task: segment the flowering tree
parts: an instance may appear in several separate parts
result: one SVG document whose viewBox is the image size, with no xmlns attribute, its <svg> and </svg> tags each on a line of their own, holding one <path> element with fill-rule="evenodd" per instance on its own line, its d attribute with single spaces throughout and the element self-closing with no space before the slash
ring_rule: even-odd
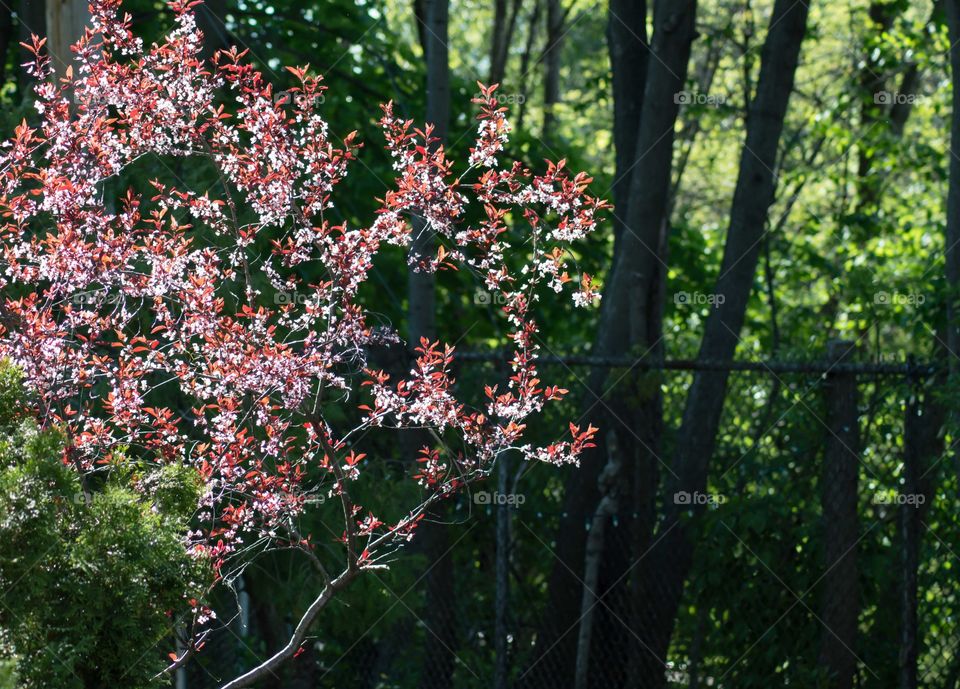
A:
<svg viewBox="0 0 960 689">
<path fill-rule="evenodd" d="M 192 529 L 183 536 L 186 549 L 210 564 L 220 582 L 248 558 L 274 547 L 299 548 L 313 563 L 323 583 L 286 645 L 270 659 L 224 686 L 248 686 L 296 652 L 320 609 L 364 570 L 377 567 L 412 535 L 429 506 L 487 474 L 499 454 L 513 450 L 532 461 L 575 463 L 596 430 L 570 425 L 568 439 L 539 448 L 523 440 L 529 417 L 567 392 L 538 380 L 534 306 L 541 293 L 575 283 L 574 302 L 583 307 L 598 298 L 588 275 L 569 276 L 567 245 L 593 230 L 602 202 L 586 194 L 589 177 L 569 174 L 562 161 L 536 176 L 519 163 L 499 164 L 510 127 L 491 87 L 481 87 L 478 139 L 461 170 L 432 139 L 430 126 L 417 130 L 386 104 L 380 121 L 397 176 L 369 227 L 353 228 L 328 220 L 334 195 L 359 147 L 352 132 L 338 146 L 317 110 L 325 87 L 304 68 L 289 68 L 299 85 L 281 99 L 236 48 L 218 53 L 209 64 L 200 58 L 201 38 L 188 0 L 171 3 L 177 24 L 162 44 L 144 48 L 116 0 L 92 0 L 92 25 L 76 46 L 76 68 L 54 83 L 43 40 L 34 36 L 28 70 L 37 80 L 38 127 L 23 122 L 2 149 L 0 187 L 3 304 L 0 355 L 17 364 L 37 399 L 40 424 L 61 426 L 69 439 L 62 459 L 84 477 L 109 472 L 129 454 L 149 463 L 194 466 L 205 486 Z M 438 237 L 436 256 L 417 261 L 417 270 L 468 269 L 501 301 L 514 352 L 509 380 L 486 386 L 486 400 L 459 400 L 451 373 L 453 347 L 420 340 L 408 374 L 399 377 L 374 368 L 371 352 L 400 341 L 393 329 L 372 326 L 358 294 L 379 251 L 387 245 L 410 246 L 414 216 Z M 364 454 L 361 440 L 370 429 L 427 428 L 433 439 L 410 464 L 409 479 L 420 485 L 419 501 L 394 520 L 357 501 L 351 489 L 373 458 Z M 216 171 L 217 184 L 205 192 L 152 181 L 149 188 L 110 194 L 132 165 L 171 157 L 196 159 Z M 334 499 L 342 512 L 341 561 L 323 561 L 310 536 L 297 530 L 298 519 L 321 499 Z M 201 647 L 215 613 L 197 602 L 189 628 L 188 650 L 173 659 L 172 670 Z M 301 297 L 279 305 L 266 298 L 257 284 Z M 480 222 L 467 222 L 469 208 L 482 209 Z M 507 260 L 523 256 L 523 269 L 510 270 Z"/>
</svg>

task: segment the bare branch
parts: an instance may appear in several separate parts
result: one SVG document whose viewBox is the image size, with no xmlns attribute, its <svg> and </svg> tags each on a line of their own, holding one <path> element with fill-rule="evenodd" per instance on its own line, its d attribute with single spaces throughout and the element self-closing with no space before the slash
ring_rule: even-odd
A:
<svg viewBox="0 0 960 689">
<path fill-rule="evenodd" d="M 316 617 L 329 602 L 336 593 L 344 588 L 361 572 L 358 568 L 347 568 L 338 577 L 325 586 L 321 592 L 305 612 L 287 643 L 283 648 L 261 664 L 222 686 L 221 689 L 238 689 L 251 686 L 268 675 L 273 674 L 275 669 L 294 655 L 300 647 Z"/>
</svg>

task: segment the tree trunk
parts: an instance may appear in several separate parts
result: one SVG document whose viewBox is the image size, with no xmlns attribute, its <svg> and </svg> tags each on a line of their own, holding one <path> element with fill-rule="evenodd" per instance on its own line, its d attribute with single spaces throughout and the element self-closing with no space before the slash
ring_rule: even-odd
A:
<svg viewBox="0 0 960 689">
<path fill-rule="evenodd" d="M 452 689 L 456 657 L 457 638 L 455 600 L 454 571 L 447 526 L 443 523 L 430 523 L 421 528 L 422 548 L 427 557 L 427 567 L 431 568 L 426 577 L 426 599 L 424 615 L 424 656 L 419 685 L 421 689 Z"/>
<path fill-rule="evenodd" d="M 742 153 L 720 274 L 714 292 L 724 298 L 709 314 L 698 358 L 702 360 L 731 361 L 737 345 L 758 262 L 770 204 L 774 198 L 776 158 L 809 11 L 807 4 L 788 0 L 776 0 L 763 50 L 757 92 L 748 109 L 746 140 Z M 668 490 L 664 502 L 666 511 L 655 548 L 642 563 L 642 613 L 637 631 L 650 651 L 643 656 L 646 666 L 640 679 L 652 687 L 663 686 L 663 662 L 667 653 L 684 584 L 692 564 L 694 545 L 680 516 L 691 506 L 672 504 L 669 497 L 679 491 L 702 494 L 706 489 L 709 462 L 712 457 L 727 387 L 728 371 L 698 371 L 689 389 Z M 693 506 L 697 514 L 703 506 Z"/>
<path fill-rule="evenodd" d="M 453 677 L 456 642 L 456 623 L 454 607 L 454 572 L 448 532 L 441 516 L 442 505 L 432 514 L 432 518 L 420 528 L 417 538 L 427 560 L 425 624 L 425 649 L 420 684 L 421 689 L 451 689 Z M 447 138 L 450 102 L 448 39 L 449 0 L 425 0 L 423 7 L 426 23 L 424 50 L 427 66 L 426 121 L 434 126 L 433 135 L 439 139 L 436 145 L 441 145 Z M 408 343 L 410 347 L 418 346 L 421 337 L 436 338 L 435 311 L 435 275 L 419 271 L 411 265 L 408 282 Z M 415 261 L 432 256 L 435 250 L 434 232 L 421 220 L 415 220 L 411 254 Z M 429 438 L 418 436 L 417 446 L 429 442 Z"/>
<path fill-rule="evenodd" d="M 912 109 L 914 98 L 900 98 L 890 108 L 889 115 L 891 128 L 896 137 L 903 136 L 904 127 Z M 901 78 L 899 93 L 910 96 L 917 92 L 921 74 L 917 62 L 911 62 Z M 944 9 L 944 0 L 935 0 L 927 25 L 936 25 Z"/>
<path fill-rule="evenodd" d="M 426 58 L 428 38 L 427 33 L 427 21 L 426 0 L 413 0 L 413 9 L 418 38 Z"/>
<path fill-rule="evenodd" d="M 552 140 L 556 118 L 555 107 L 560 101 L 560 76 L 562 41 L 564 30 L 564 16 L 560 0 L 546 0 L 547 10 L 547 43 L 544 58 L 545 69 L 544 80 L 544 114 L 542 138 L 548 145 Z"/>
<path fill-rule="evenodd" d="M 631 566 L 647 550 L 655 523 L 657 490 L 660 480 L 660 441 L 663 425 L 658 373 L 648 373 L 608 386 L 629 385 L 636 401 L 634 405 L 618 405 L 604 421 L 609 428 L 618 428 L 620 454 L 626 454 L 627 468 L 621 472 L 622 495 L 618 503 L 619 542 L 610 542 L 605 551 L 602 583 L 606 604 L 617 610 L 617 615 L 603 614 L 596 638 L 600 646 L 630 658 L 624 669 L 613 663 L 600 665 L 600 682 L 615 685 L 635 676 L 643 650 L 622 628 L 623 620 L 635 626 L 641 601 L 637 573 Z M 652 222 L 658 222 L 659 245 L 653 245 L 658 257 L 663 260 L 671 203 L 653 207 L 648 201 L 656 198 L 641 199 L 641 211 L 631 208 L 631 197 L 641 189 L 633 185 L 635 177 L 668 179 L 672 177 L 674 137 L 657 155 L 664 154 L 648 168 L 642 163 L 650 145 L 659 146 L 648 135 L 642 145 L 640 141 L 650 50 L 647 31 L 648 3 L 612 0 L 608 20 L 608 34 L 614 104 L 615 177 L 614 186 L 614 262 L 620 261 L 624 253 L 621 244 L 628 218 L 634 224 L 646 217 L 652 221 L 647 235 L 653 235 Z M 662 355 L 660 319 L 664 274 L 655 266 L 647 282 L 647 293 L 653 295 L 640 316 L 651 324 L 644 335 L 624 343 L 656 358 Z M 666 52 L 685 82 L 692 42 L 694 6 L 690 6 L 689 36 L 682 29 L 672 45 L 676 50 Z M 665 4 L 657 7 L 657 50 L 661 50 L 662 41 L 670 38 L 668 30 L 677 15 L 664 15 Z M 663 79 L 651 95 L 676 104 L 675 92 L 684 86 Z M 660 125 L 675 128 L 679 109 L 658 116 L 649 115 L 653 121 L 647 132 Z M 622 260 L 639 267 L 635 251 Z M 607 372 L 594 372 L 594 380 L 601 380 Z M 629 289 L 624 278 L 617 289 Z M 611 307 L 611 314 L 622 308 L 622 303 Z M 626 422 L 634 431 L 619 426 Z M 648 252 L 644 259 L 655 258 Z"/>
<path fill-rule="evenodd" d="M 511 45 L 522 0 L 494 0 L 494 20 L 491 37 L 490 70 L 488 84 L 502 84 L 504 80 L 509 51 Z"/>
<path fill-rule="evenodd" d="M 635 33 L 646 17 L 635 9 L 629 31 L 634 32 L 634 56 L 648 64 L 633 151 L 624 162 L 624 174 L 628 174 L 627 206 L 616 213 L 624 222 L 616 244 L 613 272 L 605 298 L 596 348 L 603 355 L 662 359 L 662 315 L 665 280 L 666 229 L 669 225 L 669 191 L 673 174 L 674 136 L 679 109 L 677 94 L 685 88 L 695 30 L 696 3 L 659 2 L 654 5 L 654 36 L 650 50 L 657 58 L 652 59 L 642 45 L 643 33 Z M 651 660 L 648 649 L 621 626 L 624 619 L 634 630 L 644 623 L 642 611 L 648 604 L 635 564 L 649 548 L 656 521 L 656 497 L 663 465 L 660 455 L 663 424 L 659 373 L 625 374 L 621 371 L 594 371 L 591 377 L 592 393 L 588 405 L 603 397 L 599 426 L 613 428 L 623 464 L 619 523 L 627 542 L 608 547 L 602 573 L 601 594 L 617 614 L 605 615 L 596 636 L 600 646 L 629 660 L 624 668 L 612 662 L 601 666 L 601 683 L 615 686 L 638 680 L 647 681 L 646 671 Z M 626 134 L 618 145 L 631 146 Z"/>
<path fill-rule="evenodd" d="M 522 128 L 526 106 L 526 96 L 528 79 L 531 69 L 530 65 L 539 27 L 543 4 L 545 0 L 534 0 L 534 5 L 530 16 L 524 50 L 521 56 L 519 87 L 520 93 L 524 97 L 519 104 L 517 119 L 517 128 Z"/>
<path fill-rule="evenodd" d="M 960 319 L 958 315 L 960 300 L 960 159 L 952 154 L 949 158 L 949 188 L 948 192 L 945 246 L 947 288 L 948 292 L 947 307 L 947 329 L 946 338 L 951 384 L 955 384 L 960 366 Z M 960 0 L 946 0 L 946 11 L 948 28 L 949 56 L 952 84 L 951 151 L 960 150 L 960 84 Z M 955 427 L 956 415 L 951 413 L 951 425 Z"/>
<path fill-rule="evenodd" d="M 616 242 L 620 238 L 624 224 L 622 220 L 628 214 L 631 173 L 636 162 L 637 145 L 649 53 L 647 42 L 647 4 L 645 0 L 611 0 L 608 19 L 607 36 L 611 67 L 614 113 L 613 122 L 615 157 L 615 177 L 612 188 L 615 207 L 614 218 L 614 227 Z"/>
<path fill-rule="evenodd" d="M 46 0 L 46 24 L 48 41 L 46 47 L 51 57 L 51 63 L 58 77 L 63 76 L 68 65 L 72 65 L 74 61 L 74 55 L 71 49 L 72 45 L 83 36 L 85 26 L 88 24 L 90 17 L 86 0 Z"/>
<path fill-rule="evenodd" d="M 494 0 L 494 18 L 491 30 L 490 63 L 489 84 L 498 83 L 502 78 L 504 56 L 506 52 L 507 0 Z"/>
<path fill-rule="evenodd" d="M 677 94 L 684 86 L 695 29 L 696 2 L 675 3 L 662 0 L 655 5 L 653 52 L 658 59 L 648 59 L 642 44 L 626 50 L 611 46 L 614 71 L 626 67 L 618 56 L 634 55 L 649 64 L 641 85 L 644 95 L 628 94 L 619 100 L 621 126 L 617 128 L 616 146 L 630 152 L 620 157 L 621 173 L 629 173 L 630 184 L 623 198 L 629 198 L 622 235 L 605 291 L 595 351 L 602 356 L 621 356 L 652 349 L 659 355 L 659 319 L 663 274 L 659 269 L 672 168 L 674 131 L 678 112 Z M 624 576 L 646 545 L 653 527 L 659 461 L 657 457 L 661 420 L 659 388 L 656 375 L 632 376 L 638 403 L 628 405 L 620 378 L 624 371 L 593 370 L 583 406 L 592 420 L 615 432 L 622 466 L 619 528 L 632 535 L 625 547 L 607 548 L 600 577 L 601 594 L 624 621 L 633 618 L 630 601 L 633 596 L 629 577 Z M 582 458 L 580 470 L 568 478 L 549 591 L 550 604 L 537 640 L 545 655 L 535 657 L 525 686 L 551 688 L 570 685 L 576 654 L 576 637 L 582 590 L 580 576 L 585 560 L 586 526 L 599 502 L 596 481 L 608 454 L 605 440 Z M 593 634 L 597 645 L 607 644 L 606 652 L 614 656 L 640 653 L 617 619 L 605 615 L 604 627 Z M 641 44 L 646 14 L 635 7 L 618 18 L 632 22 L 626 34 Z M 611 686 L 628 679 L 630 664 L 605 663 L 601 682 Z M 640 113 L 633 136 L 625 114 L 628 107 Z M 615 398 L 605 399 L 604 390 L 608 381 L 622 386 Z M 619 86 L 627 92 L 628 81 L 615 77 Z"/>
<path fill-rule="evenodd" d="M 230 44 L 230 38 L 225 24 L 226 8 L 226 0 L 206 0 L 195 8 L 197 25 L 204 36 L 202 55 L 205 59 L 210 59 L 217 51 L 229 48 Z"/>
<path fill-rule="evenodd" d="M 32 33 L 42 37 L 47 34 L 46 25 L 46 13 L 44 3 L 36 0 L 17 0 L 16 9 L 18 22 L 17 41 L 29 45 Z M 32 79 L 26 73 L 24 69 L 16 69 L 18 88 L 21 94 L 25 96 Z M 29 52 L 21 46 L 17 58 L 17 64 L 20 65 L 31 60 Z"/>
<path fill-rule="evenodd" d="M 889 658 L 896 652 L 897 660 L 890 668 L 880 667 L 880 680 L 900 689 L 918 689 L 917 668 L 920 638 L 918 627 L 918 579 L 923 532 L 921 527 L 931 500 L 937 489 L 925 467 L 936 465 L 944 451 L 944 438 L 941 432 L 946 414 L 944 406 L 935 391 L 944 389 L 947 377 L 941 372 L 928 379 L 908 377 L 909 395 L 904 409 L 903 454 L 904 478 L 901 494 L 919 496 L 920 504 L 902 503 L 897 507 L 897 549 L 900 555 L 897 576 L 890 576 L 883 606 L 892 612 L 881 620 L 874 621 L 873 626 L 893 627 L 891 631 L 872 635 L 872 639 L 884 643 Z M 940 360 L 945 353 L 941 344 L 935 352 Z M 878 665 L 871 668 L 876 672 Z"/>
<path fill-rule="evenodd" d="M 960 372 L 960 278 L 960 162 L 955 154 L 950 156 L 945 247 L 945 270 L 947 281 L 947 322 L 946 343 L 950 386 L 956 386 Z M 946 0 L 946 8 L 952 90 L 951 137 L 950 150 L 955 152 L 960 144 L 960 44 L 960 0 Z M 955 433 L 960 421 L 956 409 L 951 409 L 948 419 L 949 426 Z M 953 460 L 959 482 L 960 478 L 960 464 Z M 953 458 L 956 454 L 951 447 L 947 451 Z"/>
<path fill-rule="evenodd" d="M 448 39 L 448 21 L 449 5 L 448 0 L 425 0 L 424 7 L 426 26 L 423 48 L 427 64 L 426 121 L 434 126 L 433 133 L 441 146 L 447 136 L 450 102 Z M 435 275 L 418 270 L 412 265 L 408 275 L 408 344 L 412 347 L 418 346 L 421 337 L 435 338 Z M 432 230 L 421 219 L 414 221 L 414 236 L 410 251 L 414 259 L 431 258 L 434 251 L 434 238 Z"/>
<path fill-rule="evenodd" d="M 587 538 L 584 571 L 584 578 L 575 670 L 574 689 L 589 689 L 590 656 L 594 615 L 597 607 L 601 604 L 597 597 L 600 569 L 605 547 L 605 535 L 608 520 L 616 513 L 618 499 L 617 488 L 620 459 L 616 447 L 615 438 L 610 437 L 607 443 L 609 459 L 598 481 L 598 488 L 601 498 L 593 516 Z M 613 430 L 607 434 L 613 436 Z"/>
<path fill-rule="evenodd" d="M 6 70 L 7 58 L 14 32 L 13 19 L 13 11 L 9 6 L 5 5 L 0 6 L 0 86 L 4 85 L 7 77 Z"/>
<path fill-rule="evenodd" d="M 858 661 L 855 653 L 859 604 L 857 548 L 859 525 L 857 510 L 860 439 L 857 384 L 855 374 L 833 372 L 827 375 L 825 387 L 825 421 L 829 426 L 825 439 L 825 449 L 821 491 L 824 541 L 824 553 L 821 608 L 821 640 L 818 664 L 827 672 L 830 689 L 852 689 Z M 831 362 L 839 363 L 851 358 L 854 343 L 846 341 L 831 342 L 828 357 Z"/>
<path fill-rule="evenodd" d="M 679 108 L 677 95 L 685 85 L 692 42 L 696 36 L 694 22 L 696 3 L 691 0 L 681 4 L 660 0 L 655 7 L 652 51 L 657 59 L 651 60 L 639 46 L 634 46 L 635 54 L 649 64 L 642 98 L 639 102 L 640 114 L 639 126 L 629 164 L 623 161 L 623 174 L 629 174 L 630 185 L 626 188 L 629 201 L 622 218 L 625 230 L 604 300 L 607 305 L 603 310 L 597 345 L 599 355 L 622 356 L 637 347 L 648 347 L 659 340 L 662 255 L 665 243 L 663 232 L 672 171 L 674 132 Z M 630 146 L 626 124 L 618 145 Z"/>
</svg>

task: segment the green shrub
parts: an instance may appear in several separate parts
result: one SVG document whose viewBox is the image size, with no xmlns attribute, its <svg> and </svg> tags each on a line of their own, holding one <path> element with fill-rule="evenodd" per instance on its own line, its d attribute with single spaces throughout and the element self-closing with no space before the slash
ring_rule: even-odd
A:
<svg viewBox="0 0 960 689">
<path fill-rule="evenodd" d="M 11 407 L 24 397 L 10 386 L 20 387 L 8 367 L 0 366 L 0 443 L 0 687 L 12 686 L 14 671 L 18 688 L 83 689 L 102 686 L 130 689 L 151 686 L 151 678 L 164 667 L 166 653 L 173 648 L 172 631 L 176 620 L 205 587 L 209 567 L 187 555 L 183 538 L 196 503 L 199 485 L 194 471 L 179 466 L 139 471 L 128 461 L 84 490 L 78 472 L 61 461 L 65 439 L 56 429 L 42 430 Z"/>
</svg>

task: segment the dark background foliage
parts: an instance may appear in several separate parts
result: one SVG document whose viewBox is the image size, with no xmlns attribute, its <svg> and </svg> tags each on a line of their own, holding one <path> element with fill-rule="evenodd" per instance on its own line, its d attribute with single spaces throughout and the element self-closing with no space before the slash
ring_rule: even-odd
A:
<svg viewBox="0 0 960 689">
<path fill-rule="evenodd" d="M 454 499 L 438 517 L 444 536 L 415 541 L 390 570 L 367 575 L 323 613 L 304 650 L 263 688 L 298 687 L 573 687 L 589 562 L 584 550 L 601 501 L 596 482 L 609 456 L 622 455 L 618 506 L 603 522 L 586 687 L 954 687 L 960 679 L 956 436 L 953 244 L 947 202 L 952 111 L 947 2 L 812 2 L 798 35 L 799 67 L 764 76 L 762 62 L 784 57 L 800 3 L 702 0 L 689 24 L 689 59 L 683 55 L 684 23 L 694 3 L 566 0 L 473 0 L 451 3 L 448 32 L 450 93 L 447 148 L 463 161 L 474 129 L 476 81 L 497 81 L 515 127 L 508 153 L 535 168 L 560 157 L 595 176 L 591 190 L 619 206 L 598 233 L 578 248 L 578 262 L 607 285 L 603 311 L 576 311 L 559 301 L 539 305 L 544 354 L 609 356 L 603 367 L 567 360 L 544 364 L 545 372 L 573 394 L 534 431 L 542 442 L 569 417 L 599 424 L 604 442 L 582 469 L 502 463 L 503 478 Z M 30 494 L 47 516 L 0 546 L 2 582 L 17 579 L 18 550 L 53 547 L 56 562 L 73 563 L 88 549 L 122 549 L 119 571 L 74 569 L 68 577 L 29 573 L 0 603 L 5 636 L 53 687 L 138 686 L 170 651 L 153 611 L 173 606 L 185 566 L 168 534 L 184 516 L 176 509 L 147 512 L 121 485 L 105 488 L 92 507 L 55 501 L 78 489 L 77 480 L 54 461 L 58 439 L 24 443 L 19 425 L 2 445 L 0 515 L 8 515 Z M 405 0 L 214 0 L 200 10 L 212 50 L 236 43 L 283 89 L 289 85 L 284 65 L 309 63 L 329 85 L 322 111 L 336 136 L 357 130 L 365 146 L 335 201 L 344 222 L 366 226 L 392 174 L 377 125 L 379 103 L 393 100 L 402 115 L 423 121 L 429 105 L 426 13 L 442 3 Z M 308 563 L 287 552 L 257 559 L 217 602 L 224 625 L 193 664 L 174 679 L 180 689 L 215 687 L 280 647 L 319 585 Z M 499 320 L 472 275 L 449 272 L 438 277 L 436 335 L 468 351 L 499 344 Z M 46 29 L 42 2 L 20 0 L 0 21 L 3 130 L 33 113 L 17 41 Z M 755 364 L 731 374 L 722 393 L 695 398 L 712 380 L 707 373 L 660 367 L 661 362 L 711 358 L 708 321 L 729 327 L 737 288 L 745 295 L 732 349 L 718 358 Z M 364 295 L 382 320 L 409 333 L 406 256 L 395 250 L 381 255 Z M 401 509 L 411 498 L 396 480 L 405 445 L 384 437 L 366 486 L 387 509 Z M 149 179 L 180 180 L 201 191 L 217 182 L 210 170 L 154 158 L 115 183 L 145 188 Z M 96 671 L 44 661 L 72 638 L 109 650 Z M 144 40 L 158 40 L 171 19 L 161 3 L 131 0 L 127 5 Z M 735 188 L 753 154 L 773 189 L 771 200 Z M 502 361 L 460 361 L 458 384 L 469 395 Z M 751 134 L 751 126 L 774 111 L 778 87 L 790 95 L 778 136 Z M 617 282 L 614 265 L 644 265 L 654 253 L 648 291 Z M 308 515 L 303 530 L 332 539 L 329 504 Z M 27 613 L 59 632 L 42 636 L 7 621 Z M 752 251 L 745 277 L 729 293 L 717 286 Z M 837 341 L 860 373 L 830 367 L 830 348 Z M 139 679 L 110 675 L 120 658 L 130 658 Z M 101 543 L 95 527 L 103 521 L 125 525 Z M 769 361 L 812 363 L 805 372 L 763 365 Z M 706 498 L 700 507 L 683 510 L 683 492 Z M 771 145 L 773 157 L 744 148 L 744 141 Z M 629 251 L 630 234 L 659 241 Z M 489 504 L 495 490 L 512 496 L 509 505 Z M 157 547 L 139 551 L 136 537 L 150 537 Z M 497 558 L 497 539 L 506 539 L 508 558 Z M 737 213 L 753 210 L 752 222 L 736 224 Z M 753 231 L 757 241 L 728 245 Z M 934 375 L 910 361 L 938 366 Z"/>
</svg>

